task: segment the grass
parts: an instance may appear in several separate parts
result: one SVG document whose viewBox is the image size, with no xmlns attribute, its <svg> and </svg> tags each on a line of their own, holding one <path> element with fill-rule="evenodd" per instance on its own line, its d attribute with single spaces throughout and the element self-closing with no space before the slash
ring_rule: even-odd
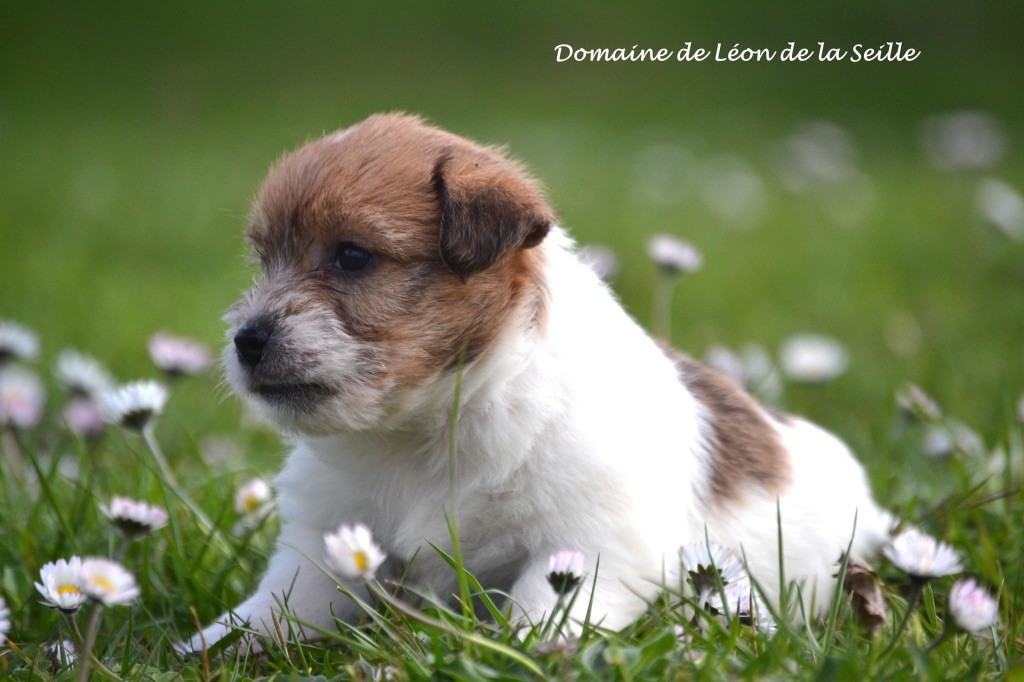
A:
<svg viewBox="0 0 1024 682">
<path fill-rule="evenodd" d="M 882 566 L 893 617 L 876 637 L 866 635 L 841 594 L 825 622 L 799 626 L 780 615 L 778 632 L 770 636 L 736 622 L 701 617 L 698 630 L 667 595 L 633 626 L 615 634 L 587 628 L 576 641 L 551 640 L 552 623 L 524 632 L 509 621 L 471 575 L 466 574 L 468 590 L 492 609 L 495 617 L 479 620 L 470 609 L 444 605 L 425 594 L 416 607 L 377 587 L 360 624 L 340 624 L 315 645 L 289 638 L 299 625 L 282 620 L 279 639 L 265 640 L 266 656 L 250 656 L 215 646 L 221 658 L 180 662 L 169 648 L 199 621 L 207 620 L 251 589 L 269 550 L 274 521 L 241 538 L 230 533 L 234 513 L 222 502 L 231 496 L 236 475 L 206 468 L 199 454 L 184 447 L 179 452 L 198 465 L 184 485 L 208 511 L 229 543 L 221 549 L 202 535 L 189 511 L 162 483 L 138 435 L 111 433 L 103 444 L 84 445 L 55 430 L 16 438 L 35 475 L 14 474 L 8 458 L 0 468 L 4 485 L 0 504 L 5 519 L 20 519 L 4 534 L 2 588 L 14 613 L 13 646 L 0 662 L 11 679 L 69 678 L 71 671 L 55 668 L 43 649 L 46 643 L 69 636 L 64 618 L 37 604 L 31 583 L 36 568 L 46 560 L 71 554 L 111 554 L 117 539 L 95 507 L 110 492 L 126 492 L 167 505 L 172 512 L 169 528 L 131 545 L 125 560 L 144 589 L 135 607 L 107 609 L 96 654 L 114 674 L 125 679 L 231 679 L 270 675 L 321 675 L 361 679 L 496 678 L 548 676 L 599 679 L 772 676 L 856 679 L 912 676 L 933 679 L 959 679 L 1002 675 L 1020 665 L 1020 564 L 1007 558 L 1021 535 L 1014 521 L 1021 513 L 1019 497 L 1006 497 L 998 487 L 985 505 L 980 492 L 927 518 L 929 528 L 946 528 L 971 569 L 1001 589 L 1003 624 L 989 637 L 958 636 L 927 650 L 942 633 L 948 579 L 935 581 L 925 588 L 922 607 L 909 616 L 908 627 L 895 639 L 892 632 L 905 607 L 898 571 Z M 790 616 L 796 613 L 798 594 L 790 592 Z M 67 460 L 78 462 L 79 475 L 68 472 Z M 686 627 L 687 641 L 679 641 L 676 625 Z M 453 570 L 461 570 L 454 558 L 447 556 Z"/>
<path fill-rule="evenodd" d="M 9 162 L 0 165 L 0 319 L 16 319 L 41 333 L 44 377 L 59 350 L 70 345 L 100 357 L 122 379 L 156 375 L 144 352 L 147 336 L 161 328 L 220 344 L 220 315 L 250 279 L 240 235 L 249 201 L 269 163 L 284 150 L 378 110 L 405 109 L 424 113 L 443 126 L 481 140 L 505 143 L 546 182 L 563 221 L 582 242 L 611 245 L 623 265 L 614 287 L 630 313 L 649 324 L 656 273 L 643 252 L 649 235 L 670 231 L 699 246 L 706 266 L 675 288 L 671 333 L 676 345 L 698 356 L 714 344 L 762 343 L 773 352 L 789 334 L 809 330 L 839 338 L 850 352 L 850 371 L 828 385 L 786 385 L 782 404 L 838 433 L 859 453 L 881 503 L 958 547 L 969 573 L 1000 593 L 1002 623 L 993 638 L 956 637 L 926 651 L 942 630 L 949 580 L 933 582 L 900 637 L 893 636 L 909 586 L 894 568 L 879 565 L 892 613 L 874 639 L 862 632 L 843 600 L 828 620 L 766 637 L 736 624 L 706 627 L 684 646 L 672 630 L 684 617 L 662 602 L 624 633 L 593 633 L 569 648 L 540 643 L 462 610 L 428 603 L 412 613 L 382 601 L 359 627 L 341 626 L 325 644 L 271 645 L 265 658 L 232 656 L 208 662 L 210 678 L 333 676 L 370 679 L 390 665 L 399 677 L 523 677 L 536 665 L 548 676 L 605 678 L 776 677 L 851 679 L 874 677 L 973 678 L 1020 674 L 1024 667 L 1024 531 L 1020 528 L 1024 433 L 1014 411 L 1024 387 L 1023 244 L 1005 239 L 977 217 L 973 196 L 981 173 L 942 173 L 927 163 L 917 143 L 921 119 L 950 109 L 983 108 L 1004 121 L 1011 149 L 988 173 L 1024 186 L 1018 77 L 1020 8 L 989 1 L 936 9 L 921 1 L 890 7 L 870 2 L 809 13 L 778 7 L 777 25 L 766 25 L 738 6 L 682 11 L 673 4 L 654 2 L 641 18 L 598 4 L 544 8 L 529 18 L 508 8 L 454 4 L 446 15 L 415 3 L 375 7 L 189 5 L 4 6 L 0 14 L 0 143 Z M 121 678 L 206 678 L 203 661 L 179 662 L 169 645 L 244 597 L 253 587 L 273 546 L 276 519 L 244 538 L 233 535 L 233 490 L 252 475 L 271 476 L 285 449 L 275 435 L 247 423 L 212 375 L 178 381 L 156 434 L 186 492 L 227 539 L 222 547 L 208 541 L 188 508 L 161 482 L 141 438 L 112 430 L 97 444 L 76 441 L 60 425 L 63 397 L 51 378 L 47 415 L 39 427 L 16 435 L 29 469 L 17 474 L 6 457 L 0 464 L 0 593 L 12 609 L 12 647 L 0 656 L 0 676 L 45 680 L 53 673 L 41 647 L 68 634 L 62 617 L 38 604 L 31 584 L 43 562 L 72 554 L 111 554 L 117 543 L 96 507 L 116 493 L 167 505 L 171 526 L 130 549 L 126 560 L 144 590 L 136 605 L 105 613 L 97 653 Z M 554 66 L 552 45 L 618 43 L 627 33 L 630 41 L 673 45 L 683 41 L 889 40 L 897 34 L 927 50 L 919 63 L 895 67 Z M 856 225 L 842 228 L 829 219 L 829 203 L 844 199 L 787 193 L 776 172 L 776 143 L 809 119 L 831 119 L 849 132 L 875 200 Z M 912 379 L 983 439 L 985 453 L 1002 452 L 1007 466 L 993 474 L 983 456 L 924 457 L 920 427 L 899 428 L 893 393 Z M 761 178 L 763 202 L 753 229 L 739 229 L 705 200 L 701 180 L 738 157 Z M 893 329 L 910 327 L 920 339 L 911 349 L 893 348 Z"/>
</svg>

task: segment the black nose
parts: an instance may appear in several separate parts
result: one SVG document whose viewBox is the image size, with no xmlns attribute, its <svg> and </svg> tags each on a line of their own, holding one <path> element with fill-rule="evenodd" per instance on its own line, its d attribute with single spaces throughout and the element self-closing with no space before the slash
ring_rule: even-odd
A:
<svg viewBox="0 0 1024 682">
<path fill-rule="evenodd" d="M 256 366 L 263 357 L 265 348 L 271 335 L 271 328 L 264 323 L 254 323 L 242 327 L 235 335 L 234 342 L 238 356 L 241 362 L 251 367 Z"/>
</svg>

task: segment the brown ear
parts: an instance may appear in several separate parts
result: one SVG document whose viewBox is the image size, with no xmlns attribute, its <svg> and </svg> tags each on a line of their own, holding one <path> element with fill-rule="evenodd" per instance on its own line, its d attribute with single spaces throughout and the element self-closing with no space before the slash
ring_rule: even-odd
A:
<svg viewBox="0 0 1024 682">
<path fill-rule="evenodd" d="M 440 157 L 434 169 L 433 182 L 442 209 L 439 239 L 441 260 L 464 282 L 471 274 L 491 267 L 519 249 L 536 246 L 543 240 L 556 218 L 534 182 L 516 165 L 487 150 L 447 152 Z"/>
</svg>

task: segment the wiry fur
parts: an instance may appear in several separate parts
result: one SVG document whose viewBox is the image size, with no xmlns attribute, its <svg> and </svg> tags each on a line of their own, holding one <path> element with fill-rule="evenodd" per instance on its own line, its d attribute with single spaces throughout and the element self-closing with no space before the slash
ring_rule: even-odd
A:
<svg viewBox="0 0 1024 682">
<path fill-rule="evenodd" d="M 291 434 L 292 452 L 276 482 L 283 526 L 277 550 L 255 594 L 190 641 L 193 649 L 214 643 L 233 620 L 272 633 L 272 613 L 284 601 L 298 620 L 329 629 L 333 616 L 352 620 L 358 610 L 311 561 L 323 558 L 323 535 L 343 523 L 366 523 L 391 559 L 383 578 L 414 558 L 407 579 L 444 596 L 453 592 L 455 576 L 426 543 L 450 547 L 445 512 L 457 520 L 466 564 L 484 586 L 510 592 L 518 615 L 535 621 L 551 610 L 556 597 L 544 578 L 549 555 L 562 547 L 585 551 L 591 578 L 601 562 L 593 595 L 588 581 L 574 617 L 581 618 L 592 595 L 594 619 L 613 629 L 635 620 L 676 561 L 679 546 L 709 538 L 742 554 L 770 598 L 779 596 L 777 512 L 780 516 L 786 577 L 801 584 L 806 602 L 822 608 L 831 594 L 836 561 L 849 544 L 857 517 L 853 555 L 870 556 L 886 538 L 888 518 L 874 503 L 859 465 L 840 441 L 804 420 L 771 416 L 740 389 L 688 360 L 678 365 L 624 312 L 609 289 L 583 264 L 534 183 L 498 153 L 401 116 L 383 116 L 311 144 L 280 162 L 264 186 L 248 233 L 263 261 L 263 278 L 226 316 L 232 332 L 255 319 L 269 320 L 275 332 L 258 367 L 243 368 L 230 347 L 224 356 L 232 385 Z M 338 241 L 359 242 L 375 254 L 374 270 L 354 276 L 333 274 L 325 263 Z M 458 434 L 448 432 L 460 354 L 465 350 Z M 285 398 L 260 396 L 260 383 L 285 381 L 309 387 Z M 455 491 L 450 490 L 448 447 L 457 437 Z"/>
</svg>

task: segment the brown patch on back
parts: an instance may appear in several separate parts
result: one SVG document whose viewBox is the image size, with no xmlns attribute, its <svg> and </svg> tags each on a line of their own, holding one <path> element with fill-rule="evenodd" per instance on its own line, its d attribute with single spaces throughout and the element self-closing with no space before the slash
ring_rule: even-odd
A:
<svg viewBox="0 0 1024 682">
<path fill-rule="evenodd" d="M 544 307 L 542 253 L 530 248 L 540 243 L 555 219 L 538 185 L 497 148 L 486 147 L 429 126 L 416 117 L 392 114 L 373 116 L 345 131 L 313 142 L 280 160 L 267 177 L 255 204 L 247 235 L 267 275 L 279 269 L 291 273 L 294 311 L 324 303 L 335 312 L 342 330 L 376 348 L 372 380 L 384 386 L 415 387 L 439 372 L 456 366 L 463 347 L 468 362 L 485 352 L 508 326 L 511 315 L 525 310 L 525 324 L 542 324 Z M 374 261 L 367 271 L 346 276 L 330 270 L 333 254 L 340 242 L 350 242 L 373 253 Z"/>
<path fill-rule="evenodd" d="M 745 489 L 756 486 L 773 495 L 780 494 L 790 479 L 790 466 L 787 454 L 776 432 L 765 417 L 763 408 L 737 384 L 727 377 L 704 366 L 682 353 L 663 345 L 663 350 L 675 363 L 680 373 L 680 378 L 697 399 L 709 412 L 711 431 L 711 482 L 712 498 L 715 503 L 731 502 L 742 499 Z"/>
</svg>

